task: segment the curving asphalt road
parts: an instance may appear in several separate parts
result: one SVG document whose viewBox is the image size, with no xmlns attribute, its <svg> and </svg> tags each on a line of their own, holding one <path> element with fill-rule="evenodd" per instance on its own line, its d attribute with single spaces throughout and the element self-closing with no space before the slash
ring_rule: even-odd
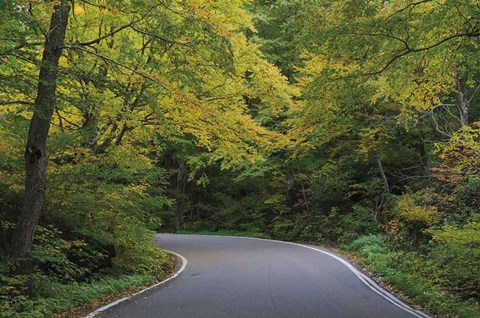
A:
<svg viewBox="0 0 480 318">
<path fill-rule="evenodd" d="M 228 237 L 185 235 L 157 235 L 157 240 L 162 247 L 182 255 L 189 261 L 185 269 L 178 277 L 147 292 L 134 297 L 100 313 L 95 317 L 156 318 L 164 317 L 181 318 L 300 318 L 306 317 L 344 318 L 398 318 L 429 317 L 421 313 L 394 303 L 386 298 L 390 297 L 383 290 L 370 286 L 342 260 L 308 247 L 274 241 Z"/>
</svg>

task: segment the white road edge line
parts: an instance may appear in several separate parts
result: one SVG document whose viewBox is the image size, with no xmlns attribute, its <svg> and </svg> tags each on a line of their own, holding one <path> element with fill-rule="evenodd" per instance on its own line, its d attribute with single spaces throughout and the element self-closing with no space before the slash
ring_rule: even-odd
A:
<svg viewBox="0 0 480 318">
<path fill-rule="evenodd" d="M 418 318 L 431 318 L 431 316 L 414 309 L 381 287 L 375 282 L 357 269 L 347 261 L 340 257 L 334 254 L 315 247 L 296 243 L 276 240 L 249 237 L 229 236 L 215 236 L 217 237 L 256 240 L 267 241 L 291 245 L 306 248 L 329 256 L 340 262 L 356 275 L 358 279 L 374 292 L 391 303 Z M 154 288 L 155 288 L 175 278 L 184 271 L 189 261 L 183 256 L 173 251 L 165 250 L 167 252 L 176 256 L 182 260 L 182 266 L 174 275 L 163 281 L 137 292 L 130 296 L 115 301 L 97 309 L 83 318 L 93 318 L 98 314 L 125 301 Z M 207 235 L 197 235 L 193 234 L 190 236 L 209 236 Z M 190 235 L 188 234 L 179 234 L 182 235 Z"/>
<path fill-rule="evenodd" d="M 363 282 L 366 286 L 379 295 L 391 303 L 416 317 L 421 318 L 432 318 L 431 316 L 424 313 L 420 311 L 414 309 L 404 302 L 399 299 L 395 296 L 381 287 L 375 282 L 367 276 L 358 270 L 351 264 L 347 261 L 340 257 L 334 254 L 320 249 L 315 247 L 296 243 L 276 240 L 256 238 L 252 237 L 228 236 L 217 236 L 217 237 L 245 239 L 267 241 L 281 243 L 301 247 L 312 250 L 329 256 L 335 259 L 340 262 L 356 275 L 359 280 Z"/>
<path fill-rule="evenodd" d="M 82 318 L 93 318 L 98 314 L 125 301 L 143 293 L 164 284 L 180 275 L 185 269 L 189 261 L 183 256 L 175 252 L 163 249 L 164 251 L 173 255 L 181 259 L 182 261 L 182 265 L 180 269 L 168 278 L 158 283 L 141 290 L 129 296 L 115 301 L 101 307 L 92 312 Z"/>
<path fill-rule="evenodd" d="M 430 316 L 420 311 L 416 310 L 412 308 L 407 304 L 402 301 L 392 294 L 384 289 L 366 275 L 359 271 L 355 267 L 345 260 L 334 254 L 312 247 L 304 245 L 292 243 L 295 245 L 310 249 L 327 255 L 334 258 L 339 261 L 352 271 L 364 284 L 376 293 L 393 304 L 407 312 L 417 317 L 422 318 L 430 318 Z"/>
</svg>

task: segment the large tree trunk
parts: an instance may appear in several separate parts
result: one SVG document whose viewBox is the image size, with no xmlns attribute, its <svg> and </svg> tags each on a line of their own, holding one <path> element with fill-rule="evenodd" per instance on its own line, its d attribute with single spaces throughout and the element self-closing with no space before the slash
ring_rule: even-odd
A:
<svg viewBox="0 0 480 318">
<path fill-rule="evenodd" d="M 43 208 L 45 197 L 47 163 L 46 144 L 50 125 L 56 102 L 56 86 L 58 74 L 58 63 L 64 43 L 70 7 L 68 0 L 61 0 L 60 4 L 56 5 L 53 12 L 43 54 L 39 77 L 39 81 L 34 111 L 30 124 L 25 156 L 26 164 L 25 198 L 23 211 L 18 220 L 12 238 L 11 250 L 13 254 L 20 256 L 28 254 L 31 250 L 34 233 Z"/>
</svg>

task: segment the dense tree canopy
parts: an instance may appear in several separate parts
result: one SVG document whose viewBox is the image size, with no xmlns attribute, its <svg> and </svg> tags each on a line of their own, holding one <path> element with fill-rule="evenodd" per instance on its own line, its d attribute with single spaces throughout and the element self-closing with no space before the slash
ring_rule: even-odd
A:
<svg viewBox="0 0 480 318">
<path fill-rule="evenodd" d="M 58 302 L 51 289 L 73 290 L 120 283 L 125 289 L 160 277 L 170 270 L 171 259 L 152 242 L 154 231 L 231 231 L 282 239 L 333 244 L 355 254 L 374 271 L 436 313 L 468 317 L 479 315 L 480 279 L 479 213 L 480 205 L 480 51 L 480 9 L 477 1 L 333 0 L 161 0 L 157 1 L 63 0 L 48 1 L 0 0 L 0 317 L 45 317 L 81 304 L 81 299 Z"/>
</svg>

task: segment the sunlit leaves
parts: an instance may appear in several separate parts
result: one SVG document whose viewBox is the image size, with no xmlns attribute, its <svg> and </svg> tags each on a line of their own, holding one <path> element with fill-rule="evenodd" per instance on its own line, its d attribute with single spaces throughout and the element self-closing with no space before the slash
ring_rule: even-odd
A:
<svg viewBox="0 0 480 318">
<path fill-rule="evenodd" d="M 455 133 L 449 141 L 444 143 L 440 143 L 436 145 L 436 151 L 439 154 L 450 174 L 461 176 L 471 176 L 480 174 L 480 127 L 479 123 L 474 123 L 470 126 L 465 126 Z"/>
</svg>

